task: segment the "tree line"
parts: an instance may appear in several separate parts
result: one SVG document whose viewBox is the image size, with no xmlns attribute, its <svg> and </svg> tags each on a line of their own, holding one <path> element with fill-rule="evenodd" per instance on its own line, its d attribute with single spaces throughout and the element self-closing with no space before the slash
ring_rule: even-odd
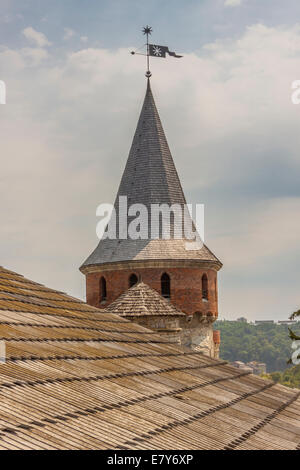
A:
<svg viewBox="0 0 300 470">
<path fill-rule="evenodd" d="M 287 325 L 269 324 L 262 324 L 256 325 L 238 321 L 234 322 L 225 321 L 216 321 L 214 328 L 220 330 L 221 334 L 220 358 L 231 362 L 239 360 L 245 362 L 256 361 L 266 363 L 268 373 L 277 371 L 282 372 L 291 367 L 288 363 L 292 353 L 292 341 L 290 329 Z M 292 331 L 295 336 L 300 336 L 300 322 L 292 326 Z"/>
</svg>

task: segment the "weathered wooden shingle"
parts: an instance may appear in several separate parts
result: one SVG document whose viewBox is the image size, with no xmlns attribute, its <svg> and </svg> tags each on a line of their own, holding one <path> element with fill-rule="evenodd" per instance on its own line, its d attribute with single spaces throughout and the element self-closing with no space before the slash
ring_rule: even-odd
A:
<svg viewBox="0 0 300 470">
<path fill-rule="evenodd" d="M 0 449 L 277 449 L 300 449 L 300 405 L 299 392 L 273 383 L 234 368 L 225 362 L 207 357 L 198 352 L 186 351 L 167 342 L 152 332 L 117 315 L 91 307 L 65 294 L 46 288 L 4 268 L 0 268 L 0 335 L 6 346 L 6 363 L 0 363 Z"/>
<path fill-rule="evenodd" d="M 107 307 L 107 311 L 122 316 L 130 317 L 143 316 L 169 316 L 186 317 L 186 314 L 177 309 L 174 305 L 167 301 L 156 291 L 144 283 L 140 282 L 129 289 Z"/>
</svg>

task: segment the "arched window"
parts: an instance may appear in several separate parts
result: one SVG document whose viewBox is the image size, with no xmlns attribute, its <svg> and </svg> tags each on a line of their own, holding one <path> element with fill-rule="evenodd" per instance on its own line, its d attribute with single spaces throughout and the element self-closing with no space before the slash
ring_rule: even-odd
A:
<svg viewBox="0 0 300 470">
<path fill-rule="evenodd" d="M 206 274 L 203 274 L 202 279 L 202 299 L 207 300 L 208 300 L 208 279 Z"/>
<path fill-rule="evenodd" d="M 170 298 L 170 278 L 168 274 L 166 273 L 164 273 L 161 277 L 161 295 L 165 298 Z"/>
<path fill-rule="evenodd" d="M 135 285 L 138 281 L 138 276 L 137 278 L 136 274 L 131 274 L 129 278 L 129 287 L 131 287 Z"/>
<path fill-rule="evenodd" d="M 104 277 L 101 277 L 100 280 L 100 302 L 102 302 L 106 300 L 107 298 L 107 296 L 106 281 Z"/>
</svg>

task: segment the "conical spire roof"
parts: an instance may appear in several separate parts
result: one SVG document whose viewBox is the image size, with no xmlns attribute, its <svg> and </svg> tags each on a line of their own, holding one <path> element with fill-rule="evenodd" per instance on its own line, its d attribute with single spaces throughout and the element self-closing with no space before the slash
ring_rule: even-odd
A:
<svg viewBox="0 0 300 470">
<path fill-rule="evenodd" d="M 125 168 L 118 191 L 115 203 L 115 208 L 118 222 L 119 204 L 119 196 L 127 196 L 128 207 L 136 203 L 145 205 L 148 210 L 150 223 L 150 208 L 151 204 L 185 205 L 186 201 L 167 141 L 154 100 L 150 85 L 150 81 L 148 78 L 146 94 Z M 117 239 L 102 239 L 96 248 L 83 264 L 81 270 L 90 265 L 135 260 L 164 259 L 179 260 L 184 259 L 210 261 L 217 263 L 221 268 L 221 263 L 205 245 L 199 250 L 186 250 L 186 239 L 164 239 L 161 234 L 158 239 L 151 239 L 149 233 L 149 240 L 140 239 L 134 240 L 130 238 L 125 239 L 119 238 L 117 233 Z"/>
<path fill-rule="evenodd" d="M 124 195 L 128 196 L 128 204 L 141 203 L 149 207 L 150 204 L 166 204 L 171 205 L 175 203 L 182 205 L 186 203 L 181 185 L 172 157 L 157 109 L 154 100 L 150 85 L 150 80 L 148 79 L 146 94 L 135 133 L 127 162 L 121 181 L 116 200 L 117 202 L 119 196 Z"/>
</svg>

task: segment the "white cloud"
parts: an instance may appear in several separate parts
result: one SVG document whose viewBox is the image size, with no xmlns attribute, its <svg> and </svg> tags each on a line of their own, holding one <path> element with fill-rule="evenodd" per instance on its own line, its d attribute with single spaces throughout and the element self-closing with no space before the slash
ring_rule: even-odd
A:
<svg viewBox="0 0 300 470">
<path fill-rule="evenodd" d="M 2 66 L 6 68 L 7 72 L 13 71 L 14 73 L 18 71 L 19 69 L 24 68 L 25 64 L 24 59 L 21 54 L 20 51 L 10 49 L 3 46 L 0 46 L 0 57 L 2 65 Z"/>
<path fill-rule="evenodd" d="M 23 56 L 25 59 L 29 59 L 28 64 L 28 66 L 31 62 L 31 65 L 36 66 L 41 62 L 49 57 L 48 51 L 44 49 L 40 48 L 22 48 L 20 52 Z"/>
<path fill-rule="evenodd" d="M 24 36 L 29 40 L 34 43 L 38 46 L 41 47 L 49 46 L 52 44 L 48 40 L 46 36 L 41 32 L 36 31 L 35 29 L 31 27 L 27 27 L 22 31 Z"/>
<path fill-rule="evenodd" d="M 233 7 L 241 5 L 242 1 L 243 0 L 225 0 L 224 5 L 227 6 Z"/>
</svg>

